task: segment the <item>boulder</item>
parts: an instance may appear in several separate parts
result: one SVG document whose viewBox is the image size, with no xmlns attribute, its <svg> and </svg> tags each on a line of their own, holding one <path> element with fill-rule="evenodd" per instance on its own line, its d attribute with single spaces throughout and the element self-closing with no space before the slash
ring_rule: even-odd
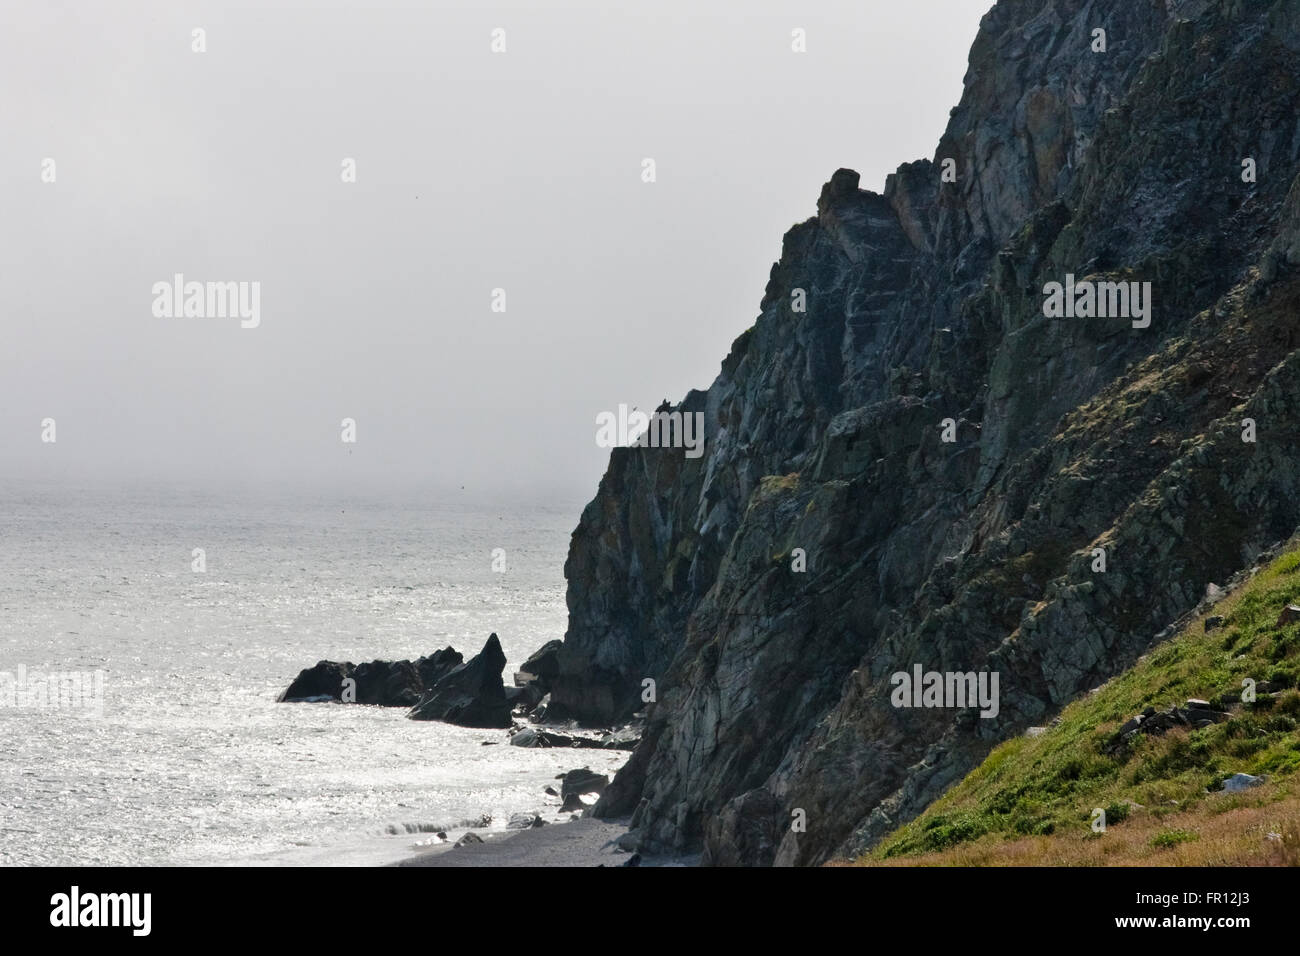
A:
<svg viewBox="0 0 1300 956">
<path fill-rule="evenodd" d="M 301 702 L 327 700 L 341 701 L 344 681 L 352 677 L 355 667 L 351 662 L 338 662 L 323 660 L 311 668 L 302 670 L 286 690 L 277 698 L 281 702 Z"/>
<path fill-rule="evenodd" d="M 598 736 L 587 736 L 580 733 L 568 734 L 550 730 L 534 728 L 522 728 L 512 735 L 509 741 L 511 745 L 529 748 L 564 748 L 634 750 L 640 738 L 640 729 L 625 728 Z"/>
<path fill-rule="evenodd" d="M 615 730 L 601 737 L 600 746 L 604 749 L 625 750 L 630 751 L 635 750 L 642 737 L 642 728 L 629 726 Z"/>
<path fill-rule="evenodd" d="M 417 720 L 439 720 L 463 726 L 487 728 L 507 728 L 511 726 L 510 707 L 501 678 L 506 661 L 497 636 L 493 632 L 480 652 L 468 661 L 454 667 L 423 696 L 408 716 Z"/>
<path fill-rule="evenodd" d="M 1184 723 L 1176 708 L 1165 712 L 1159 712 L 1144 721 L 1140 730 L 1148 734 L 1161 734 L 1178 725 Z"/>
<path fill-rule="evenodd" d="M 1119 736 L 1126 736 L 1134 732 L 1140 728 L 1146 719 L 1143 714 L 1138 714 L 1125 723 L 1118 731 Z"/>
<path fill-rule="evenodd" d="M 546 825 L 546 821 L 538 814 L 534 813 L 516 813 L 511 816 L 507 824 L 507 829 L 524 829 L 540 827 Z"/>
<path fill-rule="evenodd" d="M 560 809 L 561 812 L 566 812 L 570 813 L 581 812 L 586 809 L 586 805 L 576 793 L 570 793 L 565 797 Z"/>
<path fill-rule="evenodd" d="M 563 642 L 557 639 L 547 642 L 527 659 L 515 675 L 515 681 L 518 686 L 535 685 L 542 694 L 548 692 L 559 672 L 558 654 Z"/>
<path fill-rule="evenodd" d="M 1209 632 L 1220 627 L 1224 624 L 1224 616 L 1215 615 L 1207 617 L 1204 622 L 1204 631 Z"/>
<path fill-rule="evenodd" d="M 511 739 L 511 743 L 520 746 L 550 748 L 564 748 L 601 749 L 603 745 L 597 738 L 565 734 L 547 730 L 527 728 L 520 731 Z M 516 739 L 526 734 L 528 735 L 516 744 Z"/>
<path fill-rule="evenodd" d="M 1221 788 L 1223 792 L 1238 792 L 1264 784 L 1266 778 L 1243 773 L 1236 773 L 1224 781 Z"/>
<path fill-rule="evenodd" d="M 602 774 L 596 773 L 587 768 L 581 768 L 564 774 L 561 785 L 561 795 L 566 798 L 571 795 L 580 795 L 590 793 L 603 793 L 609 782 L 609 776 Z"/>
<path fill-rule="evenodd" d="M 1275 626 L 1280 628 L 1287 626 L 1300 620 L 1300 606 L 1292 605 L 1288 605 L 1281 612 Z"/>
<path fill-rule="evenodd" d="M 531 728 L 523 728 L 510 737 L 509 744 L 515 746 L 531 748 L 540 746 L 539 733 Z"/>
</svg>

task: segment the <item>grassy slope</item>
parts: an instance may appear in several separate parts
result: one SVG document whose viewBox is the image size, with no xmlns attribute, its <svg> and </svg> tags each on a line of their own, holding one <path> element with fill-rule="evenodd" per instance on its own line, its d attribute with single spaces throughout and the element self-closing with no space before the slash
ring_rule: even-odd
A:
<svg viewBox="0 0 1300 956">
<path fill-rule="evenodd" d="M 1300 623 L 1276 628 L 1279 612 L 1289 603 L 1300 603 L 1300 542 L 1292 541 L 1285 553 L 1206 614 L 1225 616 L 1225 625 L 1206 634 L 1201 617 L 1122 674 L 1065 709 L 1058 720 L 1040 736 L 1015 738 L 997 747 L 981 765 L 916 819 L 885 838 L 859 865 L 1300 865 Z M 1175 729 L 1160 738 L 1138 734 L 1112 757 L 1102 752 L 1121 724 L 1149 705 L 1163 711 L 1196 696 L 1230 711 L 1231 720 L 1198 730 Z M 1222 780 L 1237 772 L 1268 776 L 1265 784 L 1240 793 L 1214 792 Z M 1251 704 L 1240 702 L 1245 677 L 1281 688 Z M 1107 832 L 1092 832 L 1093 808 L 1106 808 Z"/>
</svg>

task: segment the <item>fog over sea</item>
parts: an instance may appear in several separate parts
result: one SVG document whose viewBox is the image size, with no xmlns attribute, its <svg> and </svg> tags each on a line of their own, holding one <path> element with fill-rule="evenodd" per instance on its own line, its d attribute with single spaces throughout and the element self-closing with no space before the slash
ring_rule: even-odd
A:
<svg viewBox="0 0 1300 956">
<path fill-rule="evenodd" d="M 511 813 L 545 809 L 543 789 L 559 773 L 582 765 L 610 774 L 627 754 L 509 748 L 506 732 L 407 720 L 405 709 L 333 704 L 276 704 L 276 697 L 300 670 L 318 661 L 414 658 L 450 644 L 469 658 L 495 630 L 508 658 L 504 679 L 542 642 L 563 636 L 566 621 L 563 562 L 583 501 L 543 506 L 490 502 L 459 493 L 358 494 L 221 488 L 57 485 L 10 480 L 0 488 L 0 673 L 105 672 L 102 717 L 81 709 L 0 707 L 0 864 L 372 864 L 406 857 L 436 830 L 462 828 L 486 812 L 501 829 Z M 492 549 L 506 551 L 506 573 L 492 571 Z M 191 570 L 195 548 L 205 551 L 206 573 Z"/>
</svg>

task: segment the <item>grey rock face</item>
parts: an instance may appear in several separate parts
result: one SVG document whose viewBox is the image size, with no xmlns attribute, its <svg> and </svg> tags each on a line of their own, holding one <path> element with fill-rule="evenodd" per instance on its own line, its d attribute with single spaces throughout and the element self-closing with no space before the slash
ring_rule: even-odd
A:
<svg viewBox="0 0 1300 956">
<path fill-rule="evenodd" d="M 408 715 L 413 720 L 438 720 L 469 727 L 492 728 L 507 728 L 511 726 L 510 709 L 501 675 L 507 661 L 494 632 L 489 637 L 480 653 L 468 661 L 453 668 L 426 693 Z"/>
<path fill-rule="evenodd" d="M 1300 523 L 1300 338 L 1293 321 L 1300 293 L 1300 20 L 1290 3 L 1014 0 L 987 13 L 973 48 L 963 96 L 933 159 L 902 166 L 879 195 L 859 190 L 856 174 L 841 169 L 822 190 L 815 217 L 788 232 L 753 326 L 738 338 L 711 388 L 689 394 L 679 409 L 705 412 L 706 454 L 694 460 L 673 449 L 618 449 L 574 536 L 566 566 L 570 619 L 553 688 L 554 701 L 585 721 L 611 723 L 642 707 L 641 680 L 654 677 L 658 691 L 639 747 L 596 805 L 597 814 L 631 813 L 649 852 L 702 850 L 706 863 L 807 864 L 862 850 L 920 811 L 1006 737 L 1047 721 L 1065 702 L 1123 670 L 1177 617 Z M 1002 696 L 996 717 L 966 709 L 893 707 L 891 675 L 917 664 L 938 672 L 998 672 Z M 1042 289 L 1066 278 L 1151 282 L 1152 320 L 1045 318 Z M 1096 27 L 1107 30 L 1107 53 L 1090 51 Z M 1244 418 L 1256 422 L 1257 441 L 1242 442 Z M 1257 181 L 1243 182 L 1243 158 L 1256 162 Z M 941 179 L 948 158 L 958 180 Z"/>
</svg>

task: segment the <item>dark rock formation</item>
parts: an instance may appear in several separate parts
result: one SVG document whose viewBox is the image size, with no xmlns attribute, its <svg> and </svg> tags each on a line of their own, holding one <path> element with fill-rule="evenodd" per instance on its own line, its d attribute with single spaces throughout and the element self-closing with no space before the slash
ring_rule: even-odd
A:
<svg viewBox="0 0 1300 956">
<path fill-rule="evenodd" d="M 528 748 L 576 748 L 585 749 L 634 750 L 641 738 L 640 726 L 630 725 L 608 733 L 595 733 L 576 731 L 564 734 L 553 730 L 524 727 L 513 733 L 509 741 L 511 745 Z"/>
<path fill-rule="evenodd" d="M 602 793 L 609 784 L 609 776 L 591 771 L 588 767 L 569 771 L 563 776 L 561 784 L 561 797 L 566 798 L 572 795 L 577 796 L 590 793 Z"/>
<path fill-rule="evenodd" d="M 602 735 L 599 739 L 599 746 L 604 749 L 621 750 L 634 750 L 641 740 L 643 727 L 640 723 L 635 723 Z"/>
<path fill-rule="evenodd" d="M 411 701 L 417 701 L 424 687 L 422 677 L 417 667 L 409 661 L 386 662 L 374 661 L 359 664 L 353 674 L 357 682 L 357 703 L 390 706 L 411 706 Z"/>
<path fill-rule="evenodd" d="M 546 821 L 538 814 L 534 813 L 517 813 L 512 815 L 507 823 L 507 829 L 525 829 L 542 827 L 546 825 Z"/>
<path fill-rule="evenodd" d="M 572 716 L 568 708 L 562 704 L 554 703 L 551 693 L 546 693 L 538 704 L 528 715 L 529 719 L 538 723 L 548 723 L 555 724 L 570 720 Z"/>
<path fill-rule="evenodd" d="M 429 690 L 440 680 L 463 662 L 463 655 L 450 647 L 437 651 L 432 655 L 419 658 L 415 663 L 423 685 L 423 690 Z"/>
<path fill-rule="evenodd" d="M 520 686 L 505 686 L 504 693 L 507 701 L 512 708 L 522 715 L 530 713 L 540 705 L 543 696 L 540 688 L 530 682 Z"/>
<path fill-rule="evenodd" d="M 408 716 L 418 720 L 439 720 L 467 727 L 505 728 L 511 727 L 510 714 L 511 708 L 505 694 L 502 675 L 506 660 L 497 636 L 494 632 L 476 656 L 452 669 L 435 684 L 419 701 Z"/>
<path fill-rule="evenodd" d="M 670 448 L 618 448 L 574 535 L 566 566 L 570 620 L 552 689 L 553 707 L 607 726 L 642 708 L 642 680 L 653 678 L 657 692 L 641 744 L 602 797 L 596 813 L 632 813 L 649 852 L 702 850 L 706 862 L 807 864 L 862 850 L 919 811 L 978 762 L 997 741 L 1045 722 L 1067 701 L 1124 669 L 1200 597 L 1300 524 L 1300 128 L 1300 12 L 1285 0 L 1003 0 L 983 18 L 963 92 L 934 158 L 902 166 L 878 196 L 841 169 L 822 190 L 815 217 L 788 232 L 753 326 L 737 339 L 710 389 L 691 392 L 675 410 L 705 414 L 706 447 L 699 459 Z M 890 676 L 918 664 L 938 672 L 998 672 L 1002 687 L 999 713 L 983 719 L 972 709 L 893 707 Z M 1151 282 L 1151 324 L 1120 318 L 1052 318 L 1044 315 L 1044 287 L 1067 280 Z M 1094 29 L 1106 30 L 1106 53 L 1092 52 Z M 1244 419 L 1253 421 L 1256 441 L 1243 442 Z"/>
<path fill-rule="evenodd" d="M 314 667 L 303 670 L 278 699 L 282 702 L 322 701 L 327 700 L 343 701 L 348 679 L 355 681 L 353 703 L 399 707 L 413 707 L 428 689 L 461 661 L 461 655 L 449 647 L 414 661 L 373 661 L 355 665 L 350 662 L 319 661 Z"/>
<path fill-rule="evenodd" d="M 728 818 L 721 823 L 721 827 L 734 836 L 734 841 L 708 847 L 701 862 L 705 865 L 726 866 L 743 866 L 756 859 L 772 859 L 783 835 L 781 824 L 783 807 L 770 793 L 762 789 L 754 789 L 727 804 L 721 811 Z"/>
<path fill-rule="evenodd" d="M 286 690 L 278 698 L 278 702 L 296 702 L 309 701 L 313 702 L 330 699 L 340 701 L 348 679 L 352 678 L 356 666 L 349 662 L 337 662 L 321 660 L 314 667 L 302 670 Z"/>
<path fill-rule="evenodd" d="M 552 640 L 541 647 L 526 660 L 514 677 L 518 686 L 530 686 L 538 688 L 542 695 L 549 693 L 559 672 L 559 652 L 563 642 L 559 640 Z"/>
<path fill-rule="evenodd" d="M 1166 711 L 1157 711 L 1153 708 L 1148 708 L 1125 723 L 1103 749 L 1106 753 L 1116 753 L 1139 733 L 1158 737 L 1176 727 L 1198 729 L 1229 720 L 1230 714 L 1218 710 L 1207 701 L 1196 699 L 1189 699 L 1184 708 L 1174 707 Z"/>
</svg>

